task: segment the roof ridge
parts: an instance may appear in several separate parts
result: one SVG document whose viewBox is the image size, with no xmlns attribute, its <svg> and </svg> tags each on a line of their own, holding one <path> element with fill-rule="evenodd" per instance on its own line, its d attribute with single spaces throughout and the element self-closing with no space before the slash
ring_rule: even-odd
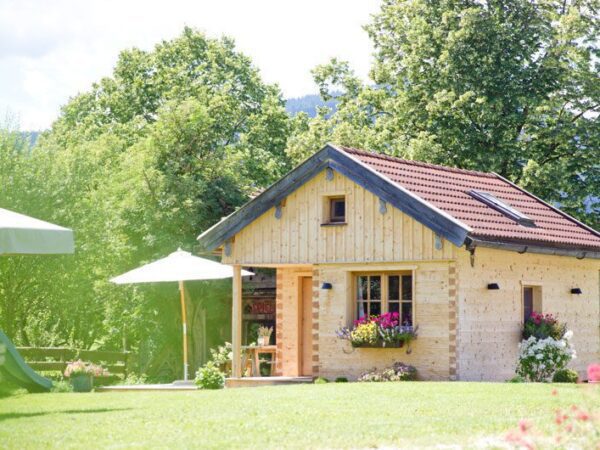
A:
<svg viewBox="0 0 600 450">
<path fill-rule="evenodd" d="M 402 158 L 383 153 L 350 147 L 342 146 L 337 146 L 340 150 L 353 154 L 360 154 L 390 161 L 427 168 L 441 170 L 449 172 L 468 174 L 478 176 L 482 176 L 488 178 L 496 178 L 492 172 L 486 172 L 464 169 L 419 161 Z"/>
</svg>

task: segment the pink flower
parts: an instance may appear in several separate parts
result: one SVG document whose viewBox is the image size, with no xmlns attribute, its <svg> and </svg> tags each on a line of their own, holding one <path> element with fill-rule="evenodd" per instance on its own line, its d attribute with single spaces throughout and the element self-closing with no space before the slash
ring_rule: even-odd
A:
<svg viewBox="0 0 600 450">
<path fill-rule="evenodd" d="M 600 364 L 590 364 L 587 369 L 588 379 L 590 381 L 600 381 Z"/>
<path fill-rule="evenodd" d="M 523 419 L 519 421 L 519 428 L 522 433 L 526 433 L 531 427 L 532 426 L 530 422 L 524 419 Z"/>
</svg>

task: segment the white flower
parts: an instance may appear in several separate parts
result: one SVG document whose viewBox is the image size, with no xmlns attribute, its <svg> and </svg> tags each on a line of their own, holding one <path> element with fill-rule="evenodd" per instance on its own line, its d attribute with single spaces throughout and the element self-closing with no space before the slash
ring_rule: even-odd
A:
<svg viewBox="0 0 600 450">
<path fill-rule="evenodd" d="M 564 335 L 564 339 L 569 340 L 573 337 L 573 334 L 572 330 L 568 330 Z"/>
</svg>

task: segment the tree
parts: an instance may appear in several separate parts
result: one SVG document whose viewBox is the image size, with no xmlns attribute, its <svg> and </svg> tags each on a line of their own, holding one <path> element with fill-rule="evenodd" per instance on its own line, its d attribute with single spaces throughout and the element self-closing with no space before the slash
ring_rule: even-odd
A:
<svg viewBox="0 0 600 450">
<path fill-rule="evenodd" d="M 413 159 L 478 170 L 495 171 L 541 196 L 558 204 L 565 210 L 596 226 L 600 223 L 600 201 L 597 197 L 600 183 L 600 130 L 597 123 L 600 106 L 599 54 L 597 38 L 600 28 L 597 0 L 536 0 L 468 1 L 386 0 L 367 29 L 375 47 L 375 62 L 371 71 L 375 86 L 360 86 L 347 64 L 335 60 L 314 70 L 314 75 L 323 96 L 335 89 L 342 89 L 338 111 L 328 120 L 323 113 L 311 121 L 298 119 L 298 131 L 291 140 L 290 155 L 296 158 L 307 155 L 307 143 L 333 141 L 360 146 Z"/>
<path fill-rule="evenodd" d="M 248 58 L 236 51 L 231 39 L 211 39 L 187 27 L 177 39 L 162 42 L 149 52 L 133 49 L 121 53 L 113 73 L 70 101 L 48 133 L 43 134 L 33 151 L 18 142 L 13 132 L 8 133 L 5 146 L 0 138 L 0 183 L 13 183 L 14 188 L 0 192 L 0 205 L 72 228 L 75 233 L 76 255 L 24 258 L 12 257 L 0 260 L 0 292 L 5 300 L 0 301 L 0 328 L 17 323 L 8 334 L 19 344 L 114 348 L 126 347 L 141 352 L 149 362 L 166 345 L 165 357 L 180 361 L 180 327 L 177 301 L 177 286 L 124 288 L 111 285 L 108 280 L 113 276 L 174 251 L 179 246 L 193 250 L 197 234 L 247 201 L 250 194 L 269 185 L 290 167 L 284 146 L 291 129 L 279 88 L 264 83 Z M 207 289 L 189 282 L 190 292 L 208 292 L 202 300 L 212 307 L 205 313 L 194 304 L 190 306 L 215 334 L 223 324 L 222 312 L 231 298 L 222 287 Z"/>
</svg>

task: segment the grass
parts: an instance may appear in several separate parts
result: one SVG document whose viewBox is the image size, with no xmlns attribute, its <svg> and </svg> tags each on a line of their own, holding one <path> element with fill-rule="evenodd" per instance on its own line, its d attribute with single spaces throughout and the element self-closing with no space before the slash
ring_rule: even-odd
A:
<svg viewBox="0 0 600 450">
<path fill-rule="evenodd" d="M 471 447 L 483 438 L 501 436 L 524 418 L 550 425 L 555 409 L 577 404 L 584 406 L 598 400 L 598 388 L 582 385 L 399 382 L 362 384 L 352 383 L 264 387 L 192 392 L 142 392 L 70 394 L 29 394 L 0 399 L 0 446 L 6 449 L 59 448 L 171 448 L 175 447 L 236 448 L 348 448 L 385 446 L 406 447 L 425 447 L 439 444 Z M 556 388 L 559 395 L 550 394 Z"/>
</svg>

